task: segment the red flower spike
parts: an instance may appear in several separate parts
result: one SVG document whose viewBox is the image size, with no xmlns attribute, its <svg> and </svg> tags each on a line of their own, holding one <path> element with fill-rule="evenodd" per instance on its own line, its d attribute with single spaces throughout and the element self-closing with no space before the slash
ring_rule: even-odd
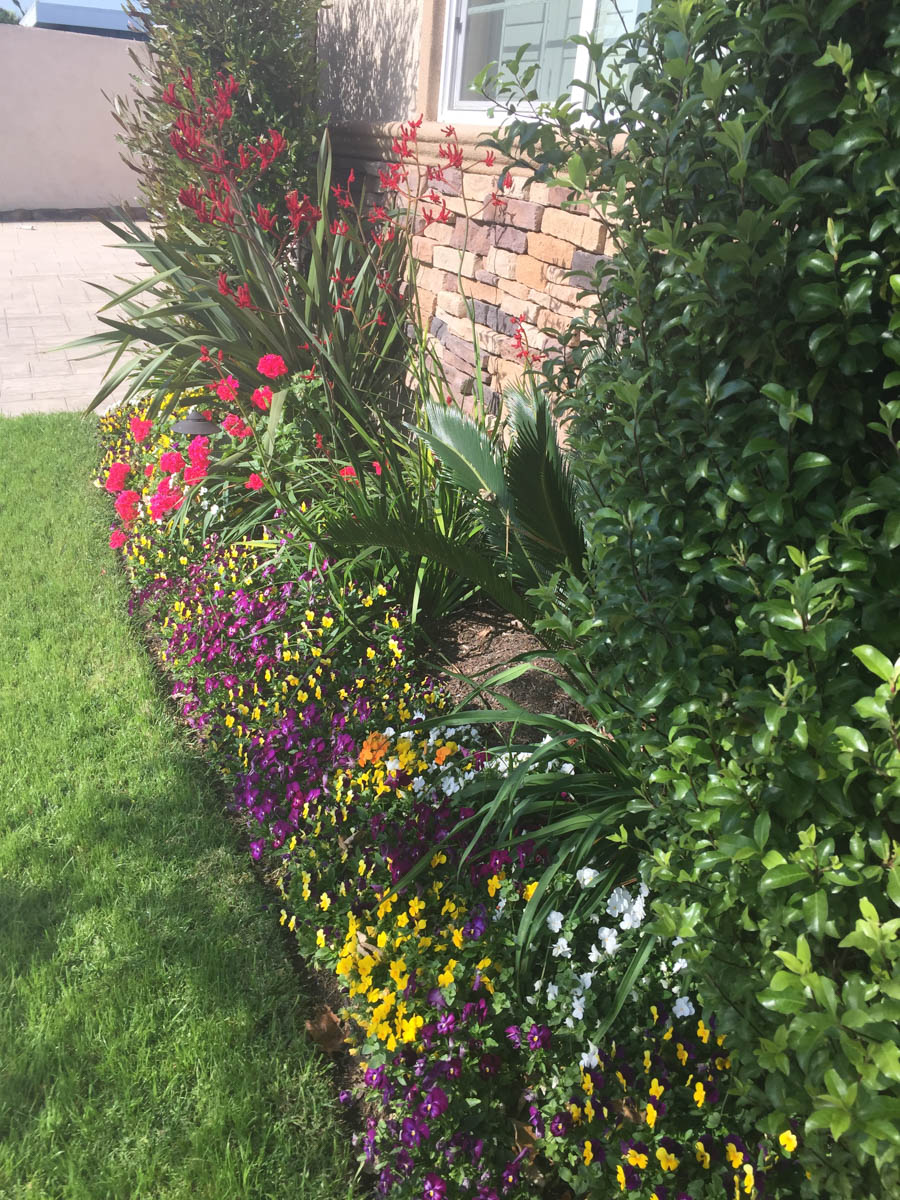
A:
<svg viewBox="0 0 900 1200">
<path fill-rule="evenodd" d="M 457 143 L 445 145 L 439 145 L 438 153 L 439 157 L 447 159 L 447 165 L 453 168 L 458 168 L 462 167 L 463 161 L 463 151 L 461 146 Z"/>
<path fill-rule="evenodd" d="M 275 218 L 271 211 L 260 203 L 258 203 L 254 219 L 262 230 L 266 232 L 270 232 L 274 229 L 275 223 Z"/>
<path fill-rule="evenodd" d="M 256 307 L 252 302 L 248 284 L 240 284 L 235 293 L 235 299 L 238 307 L 256 311 Z"/>
</svg>

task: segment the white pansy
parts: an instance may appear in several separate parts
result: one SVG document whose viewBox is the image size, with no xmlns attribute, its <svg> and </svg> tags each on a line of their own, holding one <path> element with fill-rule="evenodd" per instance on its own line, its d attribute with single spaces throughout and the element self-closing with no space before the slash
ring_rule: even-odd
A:
<svg viewBox="0 0 900 1200">
<path fill-rule="evenodd" d="M 423 790 L 425 786 L 425 779 L 420 775 L 414 778 L 411 785 L 412 790 L 417 794 Z"/>
<path fill-rule="evenodd" d="M 583 995 L 579 994 L 573 998 L 572 1005 L 572 1015 L 575 1020 L 581 1020 L 584 1015 L 584 1000 Z"/>
<path fill-rule="evenodd" d="M 616 951 L 618 947 L 618 940 L 616 930 L 608 927 L 601 927 L 598 931 L 598 936 L 599 942 L 606 954 L 613 955 Z"/>
<path fill-rule="evenodd" d="M 587 1069 L 595 1068 L 599 1065 L 598 1048 L 595 1044 L 589 1041 L 587 1051 L 580 1056 L 580 1068 Z"/>
<path fill-rule="evenodd" d="M 678 972 L 687 968 L 688 964 L 686 959 L 680 958 L 672 964 L 672 972 Z"/>
<path fill-rule="evenodd" d="M 556 910 L 552 910 L 548 915 L 546 921 L 548 929 L 553 933 L 557 933 L 561 930 L 564 919 L 564 914 Z"/>
<path fill-rule="evenodd" d="M 565 937 L 560 937 L 552 948 L 552 955 L 555 957 L 561 957 L 570 958 L 572 952 L 567 940 Z"/>
<path fill-rule="evenodd" d="M 594 972 L 585 972 L 578 976 L 579 982 L 581 986 L 584 990 L 589 990 L 592 985 L 594 977 Z"/>
<path fill-rule="evenodd" d="M 631 896 L 625 888 L 620 886 L 615 888 L 611 894 L 607 903 L 606 910 L 607 914 L 615 918 L 619 917 L 630 909 L 632 902 Z"/>
<path fill-rule="evenodd" d="M 695 1009 L 690 1000 L 686 997 L 679 997 L 676 1001 L 673 1007 L 673 1012 L 676 1017 L 682 1018 L 691 1016 L 695 1013 Z"/>
<path fill-rule="evenodd" d="M 643 896 L 638 896 L 623 913 L 620 926 L 624 930 L 638 928 L 642 923 L 645 917 L 645 904 Z"/>
<path fill-rule="evenodd" d="M 576 879 L 582 888 L 589 888 L 593 886 L 599 876 L 599 872 L 590 867 L 584 867 L 576 872 Z"/>
<path fill-rule="evenodd" d="M 594 965 L 602 961 L 603 954 L 599 947 L 595 945 L 593 945 L 590 950 L 588 956 L 589 961 Z"/>
<path fill-rule="evenodd" d="M 548 983 L 547 988 L 547 999 L 551 1002 L 555 1000 L 558 994 L 559 989 L 557 985 L 552 983 Z"/>
</svg>

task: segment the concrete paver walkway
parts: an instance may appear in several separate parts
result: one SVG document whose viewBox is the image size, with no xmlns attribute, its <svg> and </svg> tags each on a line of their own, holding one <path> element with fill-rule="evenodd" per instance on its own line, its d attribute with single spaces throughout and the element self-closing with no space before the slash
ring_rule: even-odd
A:
<svg viewBox="0 0 900 1200">
<path fill-rule="evenodd" d="M 49 352 L 56 346 L 102 329 L 95 312 L 107 299 L 89 284 L 88 280 L 121 291 L 127 286 L 122 280 L 137 280 L 142 269 L 137 255 L 115 245 L 115 236 L 98 221 L 61 221 L 0 222 L 0 415 L 14 416 L 21 413 L 85 409 L 95 394 L 109 358 L 85 358 L 86 349 Z"/>
</svg>

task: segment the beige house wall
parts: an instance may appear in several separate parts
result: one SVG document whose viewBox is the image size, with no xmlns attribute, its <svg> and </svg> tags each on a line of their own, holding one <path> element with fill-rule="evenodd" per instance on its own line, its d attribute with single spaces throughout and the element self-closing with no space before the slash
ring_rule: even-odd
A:
<svg viewBox="0 0 900 1200">
<path fill-rule="evenodd" d="M 401 123 L 416 118 L 414 162 L 402 163 L 408 174 L 402 190 L 413 195 L 429 193 L 433 198 L 421 206 L 412 247 L 419 321 L 429 335 L 430 347 L 441 363 L 449 391 L 460 399 L 474 392 L 478 370 L 485 401 L 496 405 L 504 388 L 522 376 L 524 355 L 550 350 L 590 306 L 601 283 L 597 274 L 612 246 L 606 225 L 562 188 L 532 181 L 530 172 L 485 151 L 482 140 L 492 132 L 489 126 L 457 123 L 452 136 L 438 116 L 447 9 L 445 0 L 331 0 L 332 8 L 322 13 L 319 37 L 324 112 L 330 115 L 337 168 L 366 178 L 368 195 L 377 195 L 396 160 Z M 448 165 L 450 141 L 463 155 L 463 172 Z M 420 214 L 424 207 L 436 212 L 435 193 L 442 201 L 441 219 L 426 222 Z"/>
<path fill-rule="evenodd" d="M 319 15 L 319 53 L 321 65 L 321 111 L 335 122 L 389 122 L 404 119 L 414 111 L 418 84 L 422 12 L 422 0 L 331 0 Z"/>
<path fill-rule="evenodd" d="M 124 202 L 137 203 L 136 177 L 121 160 L 110 102 L 103 96 L 130 92 L 132 64 L 128 50 L 136 44 L 130 40 L 3 24 L 0 29 L 0 213 L 21 210 L 63 210 L 104 208 Z"/>
</svg>

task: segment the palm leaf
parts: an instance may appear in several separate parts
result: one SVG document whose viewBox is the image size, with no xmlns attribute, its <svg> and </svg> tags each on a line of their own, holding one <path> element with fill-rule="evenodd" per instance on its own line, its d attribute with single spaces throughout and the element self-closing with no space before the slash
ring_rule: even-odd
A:
<svg viewBox="0 0 900 1200">
<path fill-rule="evenodd" d="M 396 519 L 384 513 L 354 514 L 354 520 L 340 519 L 326 522 L 322 535 L 325 542 L 340 547 L 376 545 L 425 557 L 447 568 L 481 588 L 488 596 L 510 613 L 527 622 L 533 620 L 534 612 L 529 601 L 517 592 L 510 582 L 498 574 L 496 562 L 479 552 L 469 541 L 461 543 L 443 535 L 433 527 Z"/>
<path fill-rule="evenodd" d="M 571 472 L 560 450 L 546 397 L 538 394 L 533 407 L 520 403 L 514 410 L 514 433 L 507 456 L 507 482 L 513 501 L 513 519 L 529 540 L 536 544 L 536 552 L 551 569 L 567 564 L 574 573 L 581 575 L 586 548 L 582 523 L 578 515 L 578 491 Z"/>
<path fill-rule="evenodd" d="M 412 426 L 408 426 L 419 438 L 426 442 L 457 485 L 475 495 L 491 495 L 505 509 L 508 503 L 506 481 L 504 476 L 502 457 L 494 441 L 480 425 L 457 408 L 428 403 L 424 407 L 428 425 L 428 430 Z"/>
</svg>

